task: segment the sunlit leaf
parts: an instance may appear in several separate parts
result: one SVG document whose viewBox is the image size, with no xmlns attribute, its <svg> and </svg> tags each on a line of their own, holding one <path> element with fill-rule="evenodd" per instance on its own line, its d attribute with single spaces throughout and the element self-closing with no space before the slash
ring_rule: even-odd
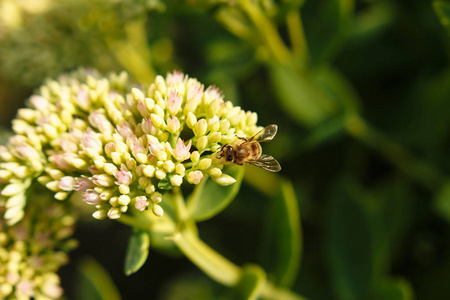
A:
<svg viewBox="0 0 450 300">
<path fill-rule="evenodd" d="M 433 7 L 441 23 L 446 29 L 449 33 L 450 35 L 450 3 L 446 1 L 434 1 L 433 3 Z"/>
<path fill-rule="evenodd" d="M 131 236 L 128 243 L 127 251 L 125 259 L 124 271 L 126 275 L 130 275 L 138 271 L 142 266 L 145 262 L 148 256 L 150 241 L 149 233 L 146 231 L 135 231 Z"/>
<path fill-rule="evenodd" d="M 84 258 L 78 266 L 78 271 L 76 285 L 76 299 L 93 300 L 120 300 L 121 298 L 119 293 L 108 273 L 99 263 L 92 258 Z"/>
<path fill-rule="evenodd" d="M 268 220 L 266 221 L 264 251 L 264 266 L 269 275 L 270 279 L 278 286 L 288 287 L 292 285 L 297 275 L 299 269 L 302 251 L 302 238 L 299 209 L 294 189 L 292 183 L 288 181 L 282 180 L 278 191 L 272 198 L 272 202 L 268 211 Z"/>
<path fill-rule="evenodd" d="M 190 215 L 194 220 L 199 221 L 205 220 L 210 218 L 217 214 L 228 206 L 237 194 L 240 188 L 244 173 L 244 167 L 240 166 L 231 166 L 225 170 L 225 173 L 236 179 L 235 183 L 228 186 L 221 186 L 219 185 L 209 178 L 203 186 L 198 186 L 198 190 L 194 191 L 188 199 L 187 205 Z"/>
<path fill-rule="evenodd" d="M 306 73 L 301 72 L 289 66 L 273 63 L 270 68 L 271 80 L 281 106 L 291 118 L 303 125 L 310 127 L 314 127 L 332 115 L 335 114 L 339 107 L 333 98 L 324 90 Z"/>
</svg>

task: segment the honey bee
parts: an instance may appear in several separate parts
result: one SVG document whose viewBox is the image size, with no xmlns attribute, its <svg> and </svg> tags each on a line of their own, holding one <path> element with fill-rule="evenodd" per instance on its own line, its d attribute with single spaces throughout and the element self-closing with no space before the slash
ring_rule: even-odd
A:
<svg viewBox="0 0 450 300">
<path fill-rule="evenodd" d="M 238 139 L 244 141 L 233 146 L 229 144 L 226 144 L 221 147 L 217 153 L 219 159 L 224 157 L 226 162 L 241 165 L 245 163 L 251 164 L 266 170 L 273 172 L 277 172 L 281 170 L 281 167 L 278 161 L 270 155 L 262 154 L 262 148 L 259 142 L 271 141 L 275 136 L 277 132 L 278 126 L 274 124 L 272 124 L 261 130 L 253 136 L 249 138 L 239 137 L 237 136 Z"/>
</svg>

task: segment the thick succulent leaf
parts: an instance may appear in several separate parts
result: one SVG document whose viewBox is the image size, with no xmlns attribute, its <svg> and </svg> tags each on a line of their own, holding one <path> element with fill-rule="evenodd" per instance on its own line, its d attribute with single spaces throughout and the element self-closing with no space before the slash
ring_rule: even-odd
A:
<svg viewBox="0 0 450 300">
<path fill-rule="evenodd" d="M 124 272 L 128 276 L 136 272 L 140 269 L 147 259 L 149 251 L 150 239 L 149 233 L 147 231 L 143 231 L 139 230 L 134 232 L 131 236 L 128 243 L 127 251 L 125 259 Z"/>
<path fill-rule="evenodd" d="M 96 261 L 92 258 L 84 258 L 78 266 L 76 284 L 77 287 L 76 292 L 76 299 L 93 300 L 120 300 L 121 297 L 111 278 L 105 269 Z"/>
<path fill-rule="evenodd" d="M 294 189 L 292 183 L 289 181 L 282 180 L 278 191 L 272 198 L 267 221 L 266 220 L 265 240 L 263 252 L 264 266 L 270 277 L 277 286 L 290 287 L 296 279 L 300 264 L 302 251 L 302 238 L 299 209 Z"/>
<path fill-rule="evenodd" d="M 303 125 L 311 128 L 316 126 L 323 121 L 327 119 L 338 111 L 338 105 L 332 97 L 313 80 L 309 74 L 299 71 L 290 66 L 282 65 L 274 62 L 270 67 L 271 81 L 280 102 L 281 106 L 292 119 Z"/>
<path fill-rule="evenodd" d="M 202 221 L 213 217 L 227 207 L 236 196 L 240 188 L 244 173 L 244 167 L 235 165 L 226 168 L 224 172 L 236 179 L 235 183 L 228 186 L 221 186 L 219 185 L 209 178 L 201 185 L 197 186 L 196 188 L 189 198 L 187 204 L 189 213 L 192 218 L 197 221 Z"/>
</svg>

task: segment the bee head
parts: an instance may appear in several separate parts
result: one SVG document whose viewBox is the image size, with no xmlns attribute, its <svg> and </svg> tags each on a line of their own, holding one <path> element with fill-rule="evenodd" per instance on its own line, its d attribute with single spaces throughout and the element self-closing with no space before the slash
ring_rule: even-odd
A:
<svg viewBox="0 0 450 300">
<path fill-rule="evenodd" d="M 228 145 L 226 147 L 225 145 L 224 151 L 225 159 L 227 162 L 231 162 L 233 159 L 233 155 L 232 157 L 233 150 L 232 146 Z"/>
</svg>

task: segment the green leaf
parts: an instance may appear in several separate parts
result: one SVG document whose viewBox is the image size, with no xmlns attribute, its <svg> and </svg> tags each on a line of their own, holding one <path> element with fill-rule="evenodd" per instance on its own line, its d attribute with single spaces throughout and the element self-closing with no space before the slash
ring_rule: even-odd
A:
<svg viewBox="0 0 450 300">
<path fill-rule="evenodd" d="M 235 183 L 228 186 L 221 186 L 219 185 L 209 178 L 204 182 L 198 185 L 187 201 L 187 206 L 190 216 L 196 221 L 202 221 L 211 218 L 227 207 L 236 196 L 240 188 L 244 173 L 244 167 L 235 165 L 227 167 L 225 174 L 226 173 L 236 179 Z"/>
<path fill-rule="evenodd" d="M 298 71 L 292 67 L 280 64 L 274 63 L 270 67 L 271 80 L 274 87 L 282 108 L 296 121 L 308 127 L 315 127 L 324 120 L 335 114 L 339 107 L 335 100 L 306 73 Z"/>
<path fill-rule="evenodd" d="M 266 282 L 266 275 L 264 271 L 260 266 L 252 264 L 242 266 L 242 273 L 241 277 L 239 281 L 233 290 L 233 295 L 232 299 L 245 300 L 252 300 L 258 298 Z"/>
<path fill-rule="evenodd" d="M 450 34 L 450 3 L 449 3 L 445 1 L 434 1 L 433 3 L 433 7 L 442 25 L 445 27 L 449 34 Z"/>
<path fill-rule="evenodd" d="M 437 197 L 434 204 L 434 207 L 438 214 L 439 214 L 445 218 L 449 221 L 450 221 L 450 180 L 447 180 L 442 186 L 440 190 L 437 194 Z"/>
<path fill-rule="evenodd" d="M 372 261 L 373 255 L 372 250 L 370 220 L 362 201 L 358 197 L 359 188 L 353 184 L 350 184 L 343 179 L 331 192 L 331 201 L 327 218 L 328 222 L 328 232 L 326 245 L 328 262 L 330 267 L 333 285 L 337 294 L 337 299 L 353 300 L 365 299 L 369 291 L 374 266 Z"/>
<path fill-rule="evenodd" d="M 97 261 L 92 258 L 83 258 L 77 268 L 77 276 L 76 283 L 77 281 L 76 299 L 93 300 L 120 300 L 121 298 L 119 293 L 108 273 L 106 271 Z"/>
<path fill-rule="evenodd" d="M 145 262 L 148 256 L 149 251 L 150 239 L 149 232 L 145 231 L 138 230 L 133 233 L 130 238 L 128 244 L 127 251 L 125 259 L 124 272 L 128 276 L 138 271 L 142 266 Z"/>
<path fill-rule="evenodd" d="M 172 186 L 169 179 L 167 178 L 163 178 L 165 179 L 160 180 L 157 185 L 158 187 L 158 189 L 167 190 L 171 189 L 172 187 Z"/>
<path fill-rule="evenodd" d="M 278 191 L 272 198 L 272 202 L 269 211 L 268 219 L 266 223 L 264 250 L 264 267 L 271 278 L 275 285 L 283 287 L 290 287 L 296 279 L 300 264 L 302 251 L 302 234 L 301 230 L 299 209 L 293 185 L 290 181 L 282 180 Z"/>
</svg>

